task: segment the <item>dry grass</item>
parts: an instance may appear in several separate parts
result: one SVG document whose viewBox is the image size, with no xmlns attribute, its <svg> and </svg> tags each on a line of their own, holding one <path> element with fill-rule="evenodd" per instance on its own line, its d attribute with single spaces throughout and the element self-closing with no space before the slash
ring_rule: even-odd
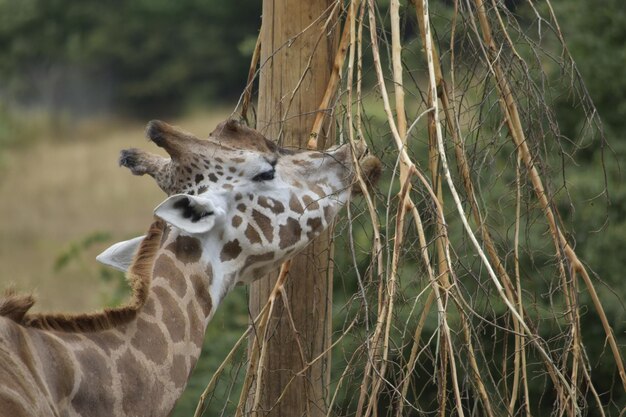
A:
<svg viewBox="0 0 626 417">
<path fill-rule="evenodd" d="M 99 266 L 95 260 L 95 255 L 112 243 L 142 234 L 152 220 L 152 209 L 165 197 L 150 177 L 132 177 L 128 171 L 117 166 L 119 150 L 128 147 L 141 147 L 157 153 L 157 148 L 146 142 L 143 123 L 105 123 L 100 121 L 86 124 L 71 135 L 76 139 L 62 141 L 54 140 L 44 134 L 32 146 L 8 151 L 4 156 L 0 180 L 0 290 L 14 283 L 19 290 L 35 291 L 38 296 L 37 310 L 88 311 L 101 306 L 111 289 L 97 277 Z M 60 272 L 54 272 L 55 259 L 73 243 L 95 232 L 110 233 L 110 242 L 94 245 L 81 258 Z M 209 113 L 200 113 L 172 122 L 202 137 L 207 135 L 228 114 L 225 109 Z"/>
</svg>

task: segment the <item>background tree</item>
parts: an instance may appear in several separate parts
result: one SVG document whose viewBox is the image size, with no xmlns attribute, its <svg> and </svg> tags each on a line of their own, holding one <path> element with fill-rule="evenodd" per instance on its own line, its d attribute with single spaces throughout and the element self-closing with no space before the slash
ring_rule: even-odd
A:
<svg viewBox="0 0 626 417">
<path fill-rule="evenodd" d="M 189 0 L 175 1 L 154 1 L 142 0 L 101 2 L 89 0 L 71 5 L 65 0 L 31 0 L 23 1 L 5 0 L 0 3 L 0 80 L 0 95 L 26 105 L 42 105 L 49 110 L 63 106 L 74 112 L 101 112 L 124 113 L 143 117 L 147 116 L 181 114 L 190 106 L 212 100 L 234 100 L 240 94 L 260 24 L 260 6 L 241 0 L 229 2 Z"/>
<path fill-rule="evenodd" d="M 252 358 L 260 349 L 258 363 L 251 360 L 251 371 L 257 383 L 250 393 L 248 404 L 250 415 L 291 416 L 325 416 L 327 411 L 325 402 L 330 378 L 330 357 L 324 354 L 331 344 L 330 335 L 332 315 L 332 250 L 329 234 L 326 233 L 290 262 L 287 282 L 281 297 L 277 299 L 266 325 L 252 334 L 250 340 Z M 332 70 L 331 60 L 336 48 L 336 35 L 334 5 L 330 0 L 301 1 L 297 0 L 263 1 L 263 20 L 260 38 L 261 44 L 257 128 L 267 136 L 273 138 L 288 148 L 305 148 Z M 266 304 L 279 278 L 275 274 L 251 284 L 250 297 L 250 311 L 255 318 Z M 328 118 L 319 137 L 320 150 L 333 143 L 331 122 Z M 322 359 L 314 362 L 322 354 Z"/>
</svg>

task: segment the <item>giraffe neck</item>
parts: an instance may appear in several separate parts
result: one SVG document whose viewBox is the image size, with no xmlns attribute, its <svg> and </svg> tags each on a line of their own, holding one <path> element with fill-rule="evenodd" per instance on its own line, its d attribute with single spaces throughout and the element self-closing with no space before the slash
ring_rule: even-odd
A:
<svg viewBox="0 0 626 417">
<path fill-rule="evenodd" d="M 70 411 L 66 414 L 87 417 L 106 415 L 116 416 L 153 417 L 168 416 L 183 391 L 200 355 L 206 328 L 217 306 L 237 281 L 246 282 L 267 272 L 286 256 L 305 245 L 304 233 L 310 234 L 309 240 L 321 230 L 325 220 L 308 221 L 306 229 L 294 226 L 295 219 L 286 219 L 278 233 L 270 234 L 259 224 L 266 240 L 280 240 L 279 250 L 268 251 L 258 244 L 257 252 L 243 254 L 243 242 L 219 225 L 201 241 L 197 238 L 185 235 L 171 226 L 165 229 L 154 263 L 148 299 L 134 321 L 108 330 L 85 333 L 64 333 L 52 332 L 37 336 L 48 338 L 46 343 L 34 342 L 39 346 L 46 346 L 48 357 L 64 358 L 43 374 L 44 385 L 58 389 L 50 394 L 50 403 L 56 404 L 62 416 L 65 409 Z M 233 218 L 227 220 L 228 224 L 242 223 Z M 43 362 L 36 367 L 47 367 Z"/>
<path fill-rule="evenodd" d="M 165 234 L 154 265 L 153 278 L 147 302 L 135 321 L 126 325 L 100 332 L 82 334 L 79 340 L 71 345 L 82 372 L 76 382 L 71 405 L 79 415 L 87 417 L 100 415 L 141 416 L 167 416 L 180 396 L 200 355 L 206 328 L 217 305 L 230 286 L 224 284 L 224 275 L 219 263 L 208 264 L 202 260 L 200 243 L 193 238 L 171 233 Z M 112 387 L 103 394 L 102 385 Z"/>
</svg>

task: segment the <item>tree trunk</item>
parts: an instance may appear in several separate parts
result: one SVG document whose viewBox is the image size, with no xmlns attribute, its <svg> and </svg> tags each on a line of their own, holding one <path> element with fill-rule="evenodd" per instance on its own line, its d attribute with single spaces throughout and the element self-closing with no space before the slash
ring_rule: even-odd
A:
<svg viewBox="0 0 626 417">
<path fill-rule="evenodd" d="M 269 138 L 278 139 L 280 144 L 288 148 L 305 148 L 317 109 L 323 96 L 330 74 L 337 43 L 337 32 L 332 24 L 324 28 L 333 4 L 332 0 L 264 0 L 263 5 L 263 19 L 261 33 L 261 63 L 257 128 Z M 293 330 L 287 310 L 280 300 L 268 324 L 267 356 L 264 367 L 259 415 L 291 417 L 326 415 L 325 399 L 330 379 L 330 354 L 300 374 L 305 366 L 301 356 L 300 345 L 306 362 L 310 362 L 330 346 L 332 287 L 332 269 L 329 262 L 332 252 L 328 233 L 321 236 L 292 262 L 286 289 L 290 309 L 297 333 Z M 277 278 L 277 274 L 272 274 L 252 284 L 250 291 L 250 309 L 252 317 L 256 316 L 265 304 Z M 321 148 L 330 142 L 328 128 L 331 123 L 325 123 L 327 130 L 321 132 L 318 143 Z"/>
</svg>

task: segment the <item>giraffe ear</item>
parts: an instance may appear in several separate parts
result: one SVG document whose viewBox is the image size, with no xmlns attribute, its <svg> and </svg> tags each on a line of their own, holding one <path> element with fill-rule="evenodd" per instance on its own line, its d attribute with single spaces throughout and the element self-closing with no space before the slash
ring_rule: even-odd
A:
<svg viewBox="0 0 626 417">
<path fill-rule="evenodd" d="M 216 216 L 223 212 L 210 200 L 206 198 L 184 194 L 178 194 L 169 197 L 155 209 L 154 214 L 168 223 L 190 234 L 198 234 L 205 233 L 212 229 L 215 223 Z"/>
<path fill-rule="evenodd" d="M 119 242 L 113 245 L 97 256 L 96 260 L 101 263 L 121 271 L 126 272 L 132 263 L 136 252 L 140 244 L 143 240 L 145 236 L 140 236 L 130 240 Z"/>
</svg>

